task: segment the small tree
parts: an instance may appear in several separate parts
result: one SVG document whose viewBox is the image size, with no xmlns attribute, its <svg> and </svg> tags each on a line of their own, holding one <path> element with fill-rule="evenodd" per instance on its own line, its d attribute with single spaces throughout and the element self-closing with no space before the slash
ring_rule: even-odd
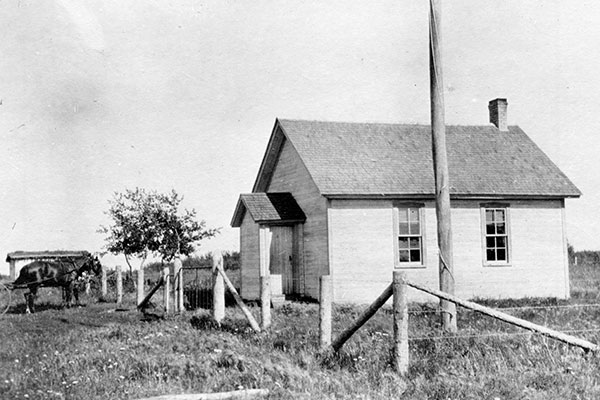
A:
<svg viewBox="0 0 600 400">
<path fill-rule="evenodd" d="M 195 247 L 201 239 L 213 237 L 218 233 L 220 229 L 207 229 L 204 221 L 196 221 L 196 213 L 195 209 L 179 211 L 179 207 L 183 198 L 174 190 L 167 194 L 137 188 L 133 190 L 127 189 L 123 193 L 115 192 L 113 199 L 109 200 L 110 207 L 106 213 L 113 222 L 109 227 L 101 226 L 99 232 L 106 234 L 106 249 L 114 254 L 123 254 L 131 272 L 132 271 L 131 258 L 136 258 L 140 260 L 140 271 L 145 262 L 149 255 L 160 257 L 163 262 L 170 261 L 178 255 L 188 255 L 195 251 Z"/>
</svg>

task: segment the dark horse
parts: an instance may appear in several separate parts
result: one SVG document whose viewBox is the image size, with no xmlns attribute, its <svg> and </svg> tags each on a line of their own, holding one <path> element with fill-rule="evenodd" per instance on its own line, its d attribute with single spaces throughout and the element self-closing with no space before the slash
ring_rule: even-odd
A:
<svg viewBox="0 0 600 400">
<path fill-rule="evenodd" d="M 20 271 L 19 276 L 16 281 L 11 285 L 15 288 L 28 288 L 29 292 L 25 293 L 26 307 L 26 312 L 30 313 L 34 311 L 34 301 L 37 296 L 37 291 L 39 287 L 63 287 L 63 304 L 70 308 L 74 296 L 77 305 L 79 303 L 79 289 L 76 284 L 76 280 L 85 278 L 88 274 L 98 275 L 101 271 L 102 267 L 97 256 L 88 253 L 82 257 L 70 258 L 66 260 L 48 261 L 35 261 L 24 266 Z"/>
</svg>

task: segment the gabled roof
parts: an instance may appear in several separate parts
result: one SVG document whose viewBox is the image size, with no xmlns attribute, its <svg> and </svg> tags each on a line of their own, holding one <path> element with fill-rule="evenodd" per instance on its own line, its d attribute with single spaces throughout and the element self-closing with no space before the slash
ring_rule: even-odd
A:
<svg viewBox="0 0 600 400">
<path fill-rule="evenodd" d="M 291 193 L 253 193 L 249 194 L 241 194 L 231 223 L 232 228 L 241 226 L 245 212 L 248 211 L 255 222 L 268 225 L 299 222 L 305 222 L 306 216 L 295 200 Z"/>
<path fill-rule="evenodd" d="M 428 125 L 365 123 L 351 123 L 295 120 L 277 120 L 252 192 L 261 192 L 267 189 L 282 145 L 287 139 L 298 154 L 322 195 L 329 197 L 389 196 L 405 197 L 418 196 L 425 197 L 434 196 L 434 178 L 432 158 L 431 129 Z M 582 194 L 547 156 L 518 126 L 510 126 L 507 131 L 501 131 L 492 125 L 482 126 L 446 126 L 446 136 L 450 181 L 450 192 L 452 197 L 551 197 L 555 198 L 578 197 Z"/>
</svg>

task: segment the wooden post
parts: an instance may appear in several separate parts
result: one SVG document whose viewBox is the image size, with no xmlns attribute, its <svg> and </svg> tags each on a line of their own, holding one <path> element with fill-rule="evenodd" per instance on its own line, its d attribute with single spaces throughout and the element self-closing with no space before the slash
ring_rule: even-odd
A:
<svg viewBox="0 0 600 400">
<path fill-rule="evenodd" d="M 425 292 L 467 308 L 511 324 L 540 333 L 544 335 L 558 340 L 568 344 L 577 346 L 589 351 L 600 351 L 600 346 L 585 340 L 574 337 L 533 323 L 478 304 L 470 301 L 463 300 L 457 297 L 438 290 L 428 288 L 422 285 L 410 282 L 406 282 L 409 286 Z"/>
<path fill-rule="evenodd" d="M 433 161 L 435 181 L 436 199 L 437 232 L 439 251 L 439 284 L 440 290 L 454 295 L 453 257 L 452 242 L 450 195 L 450 187 L 446 147 L 445 123 L 444 108 L 442 63 L 441 52 L 441 0 L 430 0 L 430 84 Z M 457 332 L 456 317 L 456 306 L 450 302 L 441 299 L 440 304 L 442 312 L 442 325 L 444 330 L 451 332 Z"/>
<path fill-rule="evenodd" d="M 163 296 L 163 301 L 164 311 L 167 315 L 170 311 L 170 271 L 168 266 L 165 266 L 162 272 L 162 276 L 164 281 Z"/>
<path fill-rule="evenodd" d="M 225 287 L 223 278 L 218 271 L 223 265 L 223 259 L 221 251 L 215 251 L 212 253 L 213 263 L 213 299 L 212 310 L 213 318 L 219 325 L 225 317 Z"/>
<path fill-rule="evenodd" d="M 121 265 L 117 265 L 116 268 L 116 278 L 117 298 L 117 304 L 122 304 L 123 296 L 123 286 L 122 273 L 122 269 Z"/>
<path fill-rule="evenodd" d="M 145 296 L 144 293 L 144 274 L 143 263 L 138 270 L 137 281 L 137 305 L 141 304 Z"/>
<path fill-rule="evenodd" d="M 319 343 L 322 350 L 330 346 L 331 345 L 332 315 L 332 286 L 331 277 L 328 275 L 324 275 L 320 277 L 319 308 Z"/>
<path fill-rule="evenodd" d="M 407 296 L 406 273 L 401 271 L 393 271 L 393 301 L 394 327 L 393 331 L 394 335 L 394 366 L 396 370 L 401 376 L 408 372 L 409 358 L 408 333 L 408 309 Z"/>
<path fill-rule="evenodd" d="M 182 261 L 178 256 L 174 261 L 174 269 L 176 278 L 176 304 L 175 308 L 177 312 L 181 312 L 185 311 L 184 306 L 184 287 L 183 276 Z"/>
<path fill-rule="evenodd" d="M 108 293 L 107 276 L 107 270 L 106 266 L 102 266 L 101 285 L 101 295 L 104 297 L 106 297 Z"/>
<path fill-rule="evenodd" d="M 9 262 L 9 272 L 10 280 L 12 281 L 16 280 L 16 261 L 12 259 Z"/>
<path fill-rule="evenodd" d="M 246 317 L 254 331 L 260 332 L 261 330 L 258 324 L 250 311 L 243 301 L 243 300 L 229 279 L 226 275 L 222 267 L 217 265 L 217 270 L 222 276 L 226 286 L 233 296 L 236 302 Z"/>
<path fill-rule="evenodd" d="M 264 331 L 269 328 L 271 324 L 271 302 L 270 275 L 267 273 L 266 275 L 260 276 L 261 294 L 260 292 L 261 302 L 261 327 Z"/>
<path fill-rule="evenodd" d="M 352 325 L 348 328 L 333 342 L 332 347 L 335 351 L 338 351 L 348 339 L 378 311 L 393 294 L 393 284 L 390 284 L 384 291 L 359 317 Z"/>
</svg>

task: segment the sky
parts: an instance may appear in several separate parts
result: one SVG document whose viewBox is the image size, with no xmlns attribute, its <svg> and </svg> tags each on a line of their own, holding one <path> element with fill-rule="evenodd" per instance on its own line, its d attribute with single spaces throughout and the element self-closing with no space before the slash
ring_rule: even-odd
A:
<svg viewBox="0 0 600 400">
<path fill-rule="evenodd" d="M 276 118 L 363 122 L 429 123 L 428 2 L 415 0 L 341 1 L 113 0 L 5 0 L 0 3 L 0 233 L 0 254 L 21 250 L 83 249 L 101 252 L 105 241 L 97 228 L 110 223 L 104 213 L 114 193 L 137 187 L 161 191 L 175 190 L 184 196 L 183 207 L 195 209 L 209 227 L 222 227 L 219 237 L 202 242 L 198 252 L 239 249 L 239 231 L 229 226 L 239 194 L 250 192 Z M 600 180 L 598 154 L 600 147 L 600 56 L 600 3 L 591 1 L 457 0 L 442 2 L 443 76 L 447 124 L 484 125 L 488 123 L 487 101 L 501 96 L 508 99 L 508 124 L 519 125 L 583 192 L 582 198 L 567 200 L 568 241 L 578 250 L 600 250 Z"/>
</svg>

